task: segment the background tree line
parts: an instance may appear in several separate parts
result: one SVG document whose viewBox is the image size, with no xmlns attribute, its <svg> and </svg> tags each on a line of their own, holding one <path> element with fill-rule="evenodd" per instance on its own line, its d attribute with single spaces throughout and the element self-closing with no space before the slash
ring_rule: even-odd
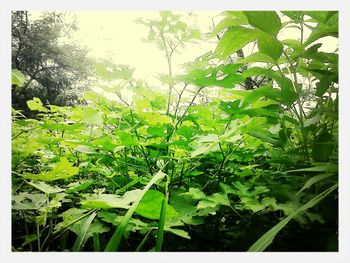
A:
<svg viewBox="0 0 350 263">
<path fill-rule="evenodd" d="M 31 15 L 26 11 L 14 11 L 12 14 L 12 69 L 17 69 L 25 75 L 25 81 L 22 87 L 15 85 L 12 86 L 12 104 L 15 110 L 22 110 L 25 115 L 29 113 L 26 102 L 36 96 L 48 104 L 53 104 L 63 106 L 77 104 L 79 96 L 84 91 L 88 89 L 91 84 L 88 77 L 92 72 L 92 60 L 87 56 L 88 50 L 71 40 L 72 34 L 77 28 L 74 18 L 65 13 L 50 12 L 44 13 L 37 19 L 33 19 Z"/>
</svg>

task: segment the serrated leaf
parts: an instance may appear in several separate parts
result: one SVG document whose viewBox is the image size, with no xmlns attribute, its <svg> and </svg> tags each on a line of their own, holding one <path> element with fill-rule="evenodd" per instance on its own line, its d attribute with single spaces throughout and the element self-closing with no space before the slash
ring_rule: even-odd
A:
<svg viewBox="0 0 350 263">
<path fill-rule="evenodd" d="M 199 87 L 208 87 L 215 86 L 227 88 L 234 88 L 236 83 L 237 84 L 244 80 L 241 75 L 236 73 L 240 66 L 239 64 L 229 64 L 227 65 L 221 65 L 217 67 L 211 67 L 204 69 L 200 68 L 196 68 L 189 71 L 186 75 L 181 75 L 177 78 L 187 83 L 193 84 Z"/>
<path fill-rule="evenodd" d="M 73 163 L 70 163 L 66 157 L 62 157 L 59 162 L 53 164 L 53 168 L 49 171 L 45 171 L 38 174 L 32 174 L 26 173 L 22 175 L 25 179 L 26 178 L 34 180 L 51 181 L 62 179 L 65 179 L 71 177 L 75 175 L 79 172 L 79 168 L 73 166 Z"/>
</svg>

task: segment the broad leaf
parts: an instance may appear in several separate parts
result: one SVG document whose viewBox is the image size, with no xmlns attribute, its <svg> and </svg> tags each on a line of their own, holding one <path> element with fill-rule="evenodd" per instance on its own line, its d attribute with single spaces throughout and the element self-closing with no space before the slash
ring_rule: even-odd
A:
<svg viewBox="0 0 350 263">
<path fill-rule="evenodd" d="M 224 59 L 225 59 L 233 53 L 242 48 L 251 42 L 255 41 L 257 37 L 257 35 L 255 31 L 254 30 L 239 26 L 233 26 L 235 27 L 230 27 L 224 34 L 220 40 L 217 46 L 215 53 L 219 58 Z"/>
<path fill-rule="evenodd" d="M 12 74 L 11 72 L 12 80 L 12 85 L 17 85 L 19 87 L 23 87 L 26 81 L 26 79 L 23 73 L 16 69 L 12 69 Z"/>
<path fill-rule="evenodd" d="M 61 188 L 56 186 L 51 186 L 43 182 L 38 182 L 36 183 L 32 182 L 28 182 L 28 184 L 47 194 L 51 194 L 58 193 L 63 191 L 65 190 Z"/>
<path fill-rule="evenodd" d="M 258 46 L 259 52 L 260 52 L 267 55 L 273 59 L 275 61 L 277 61 L 280 57 L 282 55 L 283 47 L 282 42 L 278 41 L 276 37 L 263 32 L 260 32 L 258 36 Z"/>
<path fill-rule="evenodd" d="M 73 166 L 73 163 L 69 162 L 67 158 L 63 157 L 62 157 L 59 162 L 53 164 L 53 168 L 51 170 L 42 172 L 38 174 L 32 174 L 26 173 L 22 175 L 24 177 L 29 179 L 47 181 L 52 181 L 61 179 L 65 179 L 71 177 L 75 175 L 79 172 L 79 168 Z"/>
<path fill-rule="evenodd" d="M 278 72 L 268 69 L 256 67 L 254 67 L 247 70 L 242 73 L 242 76 L 247 78 L 248 77 L 259 75 L 264 75 L 271 78 L 275 80 L 279 86 L 281 90 L 281 95 L 282 101 L 285 105 L 290 106 L 293 102 L 297 100 L 298 96 L 298 95 L 294 90 L 292 81 L 290 79 L 280 75 Z"/>
<path fill-rule="evenodd" d="M 276 36 L 281 28 L 281 21 L 278 15 L 275 11 L 245 11 L 244 13 L 247 17 L 250 24 L 255 27 L 271 35 L 272 35 Z"/>
<path fill-rule="evenodd" d="M 164 194 L 158 191 L 151 189 L 146 192 L 137 208 L 136 207 L 135 213 L 149 219 L 159 219 L 162 205 L 164 198 Z M 169 218 L 177 217 L 179 214 L 172 206 L 168 204 L 166 213 L 166 217 Z"/>
</svg>

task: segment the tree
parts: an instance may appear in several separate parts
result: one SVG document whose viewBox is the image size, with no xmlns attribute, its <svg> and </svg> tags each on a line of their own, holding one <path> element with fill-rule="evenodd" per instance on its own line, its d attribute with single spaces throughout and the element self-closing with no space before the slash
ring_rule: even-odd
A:
<svg viewBox="0 0 350 263">
<path fill-rule="evenodd" d="M 87 51 L 71 41 L 64 43 L 65 39 L 70 38 L 72 32 L 77 29 L 75 22 L 67 23 L 67 15 L 63 13 L 44 13 L 39 19 L 35 20 L 31 19 L 30 14 L 26 11 L 16 11 L 12 13 L 12 68 L 20 71 L 26 75 L 26 81 L 23 87 L 15 86 L 12 87 L 12 103 L 14 108 L 23 110 L 27 109 L 25 102 L 34 97 L 38 97 L 49 104 L 64 105 L 71 105 L 77 103 L 79 95 L 90 86 L 86 76 L 91 75 L 91 64 L 87 56 Z"/>
</svg>

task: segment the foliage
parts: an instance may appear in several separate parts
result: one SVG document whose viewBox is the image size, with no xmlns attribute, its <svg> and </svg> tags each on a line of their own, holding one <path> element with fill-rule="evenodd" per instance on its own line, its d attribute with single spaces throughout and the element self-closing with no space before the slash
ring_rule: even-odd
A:
<svg viewBox="0 0 350 263">
<path fill-rule="evenodd" d="M 12 83 L 13 85 L 12 90 L 13 108 L 27 112 L 25 102 L 33 97 L 39 97 L 42 101 L 57 105 L 69 105 L 76 104 L 80 96 L 89 84 L 87 80 L 87 76 L 91 75 L 91 62 L 87 57 L 87 51 L 74 43 L 66 43 L 65 38 L 69 38 L 72 31 L 77 29 L 73 21 L 69 24 L 65 14 L 52 12 L 43 14 L 40 18 L 36 19 L 31 18 L 32 13 L 25 11 L 14 11 L 12 14 L 12 65 L 13 73 Z M 20 71 L 23 75 L 18 75 Z"/>
<path fill-rule="evenodd" d="M 49 105 L 35 97 L 27 102 L 29 109 L 38 114 L 36 119 L 26 118 L 17 111 L 13 110 L 13 126 L 12 161 L 14 250 L 57 251 L 255 251 L 324 251 L 337 249 L 337 235 L 338 113 L 338 52 L 328 53 L 319 50 L 322 44 L 314 42 L 325 36 L 337 37 L 338 13 L 325 11 L 313 12 L 242 12 L 223 12 L 224 18 L 213 30 L 209 37 L 219 36 L 216 50 L 205 54 L 186 66 L 187 72 L 177 75 L 171 69 L 171 57 L 176 46 L 201 38 L 197 30 L 190 29 L 180 16 L 161 11 L 161 20 L 139 21 L 150 29 L 148 40 L 156 44 L 164 51 L 170 72 L 162 78 L 168 90 L 162 91 L 134 78 L 133 69 L 125 65 L 116 65 L 107 61 L 96 65 L 96 75 L 110 84 L 105 90 L 117 94 L 118 100 L 109 100 L 103 95 L 90 91 L 85 93 L 84 98 L 89 104 L 78 106 L 63 106 Z M 280 32 L 291 27 L 298 28 L 301 36 L 297 39 L 281 39 Z M 251 55 L 240 57 L 234 52 L 249 45 L 256 46 Z M 251 91 L 241 87 L 249 77 L 257 84 Z M 124 95 L 125 88 L 132 93 L 132 100 Z M 213 89 L 219 90 L 216 96 L 210 95 Z"/>
</svg>

